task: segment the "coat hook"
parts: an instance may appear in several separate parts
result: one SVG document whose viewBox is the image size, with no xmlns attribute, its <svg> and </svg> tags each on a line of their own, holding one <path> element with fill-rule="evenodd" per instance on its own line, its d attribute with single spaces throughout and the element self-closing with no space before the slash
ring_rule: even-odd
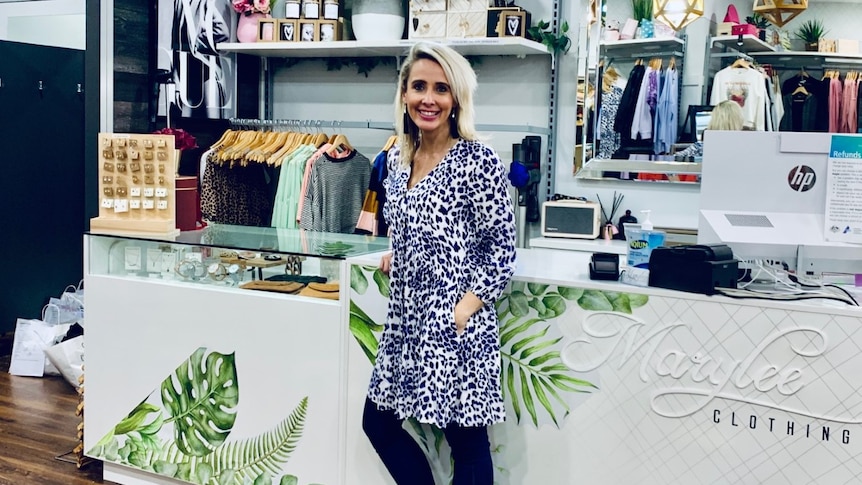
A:
<svg viewBox="0 0 862 485">
<path fill-rule="evenodd" d="M 39 91 L 43 91 L 44 90 L 43 81 L 41 80 L 39 81 L 38 82 L 38 89 Z"/>
<path fill-rule="evenodd" d="M 77 88 L 76 93 L 80 94 L 81 93 L 83 92 L 82 84 L 81 83 L 77 83 Z"/>
</svg>

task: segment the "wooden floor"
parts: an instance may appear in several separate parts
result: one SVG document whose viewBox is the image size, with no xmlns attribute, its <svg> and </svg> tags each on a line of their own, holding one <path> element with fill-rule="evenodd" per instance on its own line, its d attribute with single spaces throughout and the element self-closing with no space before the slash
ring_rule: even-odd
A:
<svg viewBox="0 0 862 485">
<path fill-rule="evenodd" d="M 102 469 L 100 462 L 93 462 L 78 470 L 77 465 L 56 458 L 71 451 L 77 445 L 76 428 L 81 419 L 74 414 L 79 399 L 73 387 L 59 377 L 31 378 L 11 376 L 7 373 L 9 356 L 0 356 L 0 485 L 81 485 L 99 483 L 114 483 L 101 481 Z"/>
</svg>

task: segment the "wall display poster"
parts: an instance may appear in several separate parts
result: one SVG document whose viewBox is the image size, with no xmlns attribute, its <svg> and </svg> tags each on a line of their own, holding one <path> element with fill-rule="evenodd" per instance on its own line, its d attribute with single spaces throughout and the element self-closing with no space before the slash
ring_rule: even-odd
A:
<svg viewBox="0 0 862 485">
<path fill-rule="evenodd" d="M 862 243 L 862 135 L 833 135 L 828 156 L 826 205 L 825 214 L 825 238 L 830 241 Z"/>
<path fill-rule="evenodd" d="M 158 116 L 166 116 L 168 109 L 178 110 L 182 117 L 214 119 L 225 119 L 235 116 L 235 78 L 236 62 L 234 54 L 216 51 L 217 43 L 236 42 L 237 15 L 229 0 L 190 0 L 174 1 L 160 0 L 158 4 L 157 69 L 169 74 L 167 82 L 161 82 L 158 103 Z"/>
</svg>

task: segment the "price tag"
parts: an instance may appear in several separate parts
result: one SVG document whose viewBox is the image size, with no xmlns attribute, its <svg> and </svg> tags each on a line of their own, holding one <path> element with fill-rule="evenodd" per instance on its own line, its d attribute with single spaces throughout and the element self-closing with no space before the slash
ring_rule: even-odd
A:
<svg viewBox="0 0 862 485">
<path fill-rule="evenodd" d="M 143 189 L 143 193 L 144 197 L 153 197 L 155 192 L 154 193 L 154 188 L 148 187 L 147 187 Z"/>
<path fill-rule="evenodd" d="M 133 199 L 129 201 L 129 208 L 132 209 L 140 209 L 141 207 L 141 201 L 137 199 Z"/>
<path fill-rule="evenodd" d="M 162 198 L 163 197 L 167 197 L 167 188 L 156 188 L 155 191 L 155 196 L 158 197 Z"/>
<path fill-rule="evenodd" d="M 139 187 L 134 187 L 130 188 L 130 196 L 135 197 L 140 197 L 141 193 L 141 188 Z"/>
<path fill-rule="evenodd" d="M 160 210 L 164 210 L 168 208 L 168 202 L 165 200 L 161 200 L 157 201 L 157 208 Z"/>
</svg>

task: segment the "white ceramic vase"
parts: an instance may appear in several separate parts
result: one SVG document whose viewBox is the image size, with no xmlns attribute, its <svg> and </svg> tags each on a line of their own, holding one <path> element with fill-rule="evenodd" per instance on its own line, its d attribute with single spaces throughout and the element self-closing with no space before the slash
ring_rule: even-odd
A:
<svg viewBox="0 0 862 485">
<path fill-rule="evenodd" d="M 351 22 L 356 40 L 401 40 L 404 30 L 405 19 L 401 0 L 354 0 L 352 8 Z"/>
</svg>

